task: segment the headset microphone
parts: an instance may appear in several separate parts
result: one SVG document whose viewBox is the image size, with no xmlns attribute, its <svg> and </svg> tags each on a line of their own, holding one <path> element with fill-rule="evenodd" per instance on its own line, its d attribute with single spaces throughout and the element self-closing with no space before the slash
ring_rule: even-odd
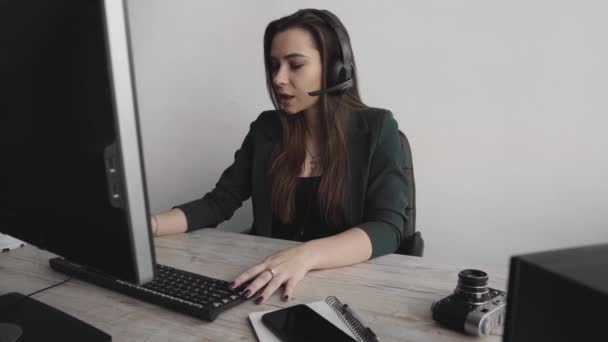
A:
<svg viewBox="0 0 608 342">
<path fill-rule="evenodd" d="M 341 92 L 353 86 L 353 81 L 354 80 L 350 79 L 349 80 L 329 88 L 323 89 L 317 91 L 309 92 L 308 95 L 313 96 L 317 96 L 328 93 L 337 92 Z"/>
</svg>

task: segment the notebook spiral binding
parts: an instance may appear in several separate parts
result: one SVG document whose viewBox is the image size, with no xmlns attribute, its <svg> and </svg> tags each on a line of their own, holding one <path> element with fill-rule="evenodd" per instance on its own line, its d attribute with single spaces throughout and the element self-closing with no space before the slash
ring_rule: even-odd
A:
<svg viewBox="0 0 608 342">
<path fill-rule="evenodd" d="M 360 320 L 355 317 L 349 312 L 345 310 L 345 305 L 340 302 L 335 296 L 330 296 L 325 299 L 326 303 L 335 311 L 339 318 L 343 321 L 359 342 L 372 342 L 376 340 L 370 336 L 368 330 Z"/>
</svg>

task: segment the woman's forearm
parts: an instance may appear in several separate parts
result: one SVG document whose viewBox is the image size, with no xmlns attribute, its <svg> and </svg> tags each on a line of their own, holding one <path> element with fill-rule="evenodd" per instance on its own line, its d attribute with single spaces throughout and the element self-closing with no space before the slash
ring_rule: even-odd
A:
<svg viewBox="0 0 608 342">
<path fill-rule="evenodd" d="M 372 245 L 367 233 L 360 228 L 356 227 L 336 235 L 325 238 L 310 241 L 304 244 L 313 258 L 312 269 L 323 269 L 347 266 L 367 261 L 372 256 Z"/>
<path fill-rule="evenodd" d="M 187 228 L 187 220 L 185 215 L 182 210 L 175 208 L 174 209 L 158 214 L 152 216 L 151 220 L 152 224 L 152 229 L 156 236 L 159 236 L 173 234 L 182 233 L 186 232 Z"/>
</svg>

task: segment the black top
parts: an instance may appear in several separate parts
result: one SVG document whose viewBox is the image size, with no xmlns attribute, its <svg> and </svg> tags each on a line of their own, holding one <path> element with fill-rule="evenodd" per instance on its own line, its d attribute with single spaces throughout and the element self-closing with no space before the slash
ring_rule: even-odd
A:
<svg viewBox="0 0 608 342">
<path fill-rule="evenodd" d="M 282 239 L 298 241 L 307 241 L 327 237 L 336 234 L 340 227 L 336 227 L 328 223 L 324 218 L 321 212 L 318 200 L 318 192 L 321 176 L 314 176 L 312 177 L 299 177 L 296 188 L 295 209 L 294 219 L 288 223 L 282 223 L 278 217 L 273 213 L 272 230 L 272 237 Z"/>
</svg>

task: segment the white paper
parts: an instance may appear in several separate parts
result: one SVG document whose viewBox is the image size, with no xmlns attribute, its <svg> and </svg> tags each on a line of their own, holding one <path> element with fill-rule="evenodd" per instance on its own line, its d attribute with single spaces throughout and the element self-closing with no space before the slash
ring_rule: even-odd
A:
<svg viewBox="0 0 608 342">
<path fill-rule="evenodd" d="M 24 242 L 7 235 L 1 234 L 0 232 L 0 251 L 5 252 L 3 251 L 8 251 L 13 250 L 20 247 L 24 245 Z"/>
</svg>

